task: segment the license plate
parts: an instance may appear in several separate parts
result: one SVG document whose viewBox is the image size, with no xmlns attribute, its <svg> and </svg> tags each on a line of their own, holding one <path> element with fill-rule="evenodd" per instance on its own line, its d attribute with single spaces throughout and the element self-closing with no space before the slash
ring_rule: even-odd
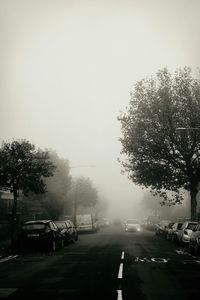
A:
<svg viewBox="0 0 200 300">
<path fill-rule="evenodd" d="M 39 234 L 27 234 L 28 237 L 39 237 Z"/>
</svg>

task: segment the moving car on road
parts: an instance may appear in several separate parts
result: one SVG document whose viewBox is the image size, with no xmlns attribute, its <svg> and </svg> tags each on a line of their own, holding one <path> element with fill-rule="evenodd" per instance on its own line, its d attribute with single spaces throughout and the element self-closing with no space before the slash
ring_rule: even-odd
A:
<svg viewBox="0 0 200 300">
<path fill-rule="evenodd" d="M 45 249 L 50 251 L 54 251 L 59 248 L 62 248 L 64 244 L 64 240 L 60 230 L 55 223 L 51 220 L 36 220 L 32 221 L 28 221 L 22 224 L 18 238 L 18 250 L 21 251 L 25 251 L 26 249 L 30 249 L 30 250 L 34 249 L 39 248 Z"/>
<path fill-rule="evenodd" d="M 126 232 L 131 231 L 139 232 L 141 230 L 140 223 L 137 219 L 128 219 L 125 223 L 125 230 Z"/>
</svg>

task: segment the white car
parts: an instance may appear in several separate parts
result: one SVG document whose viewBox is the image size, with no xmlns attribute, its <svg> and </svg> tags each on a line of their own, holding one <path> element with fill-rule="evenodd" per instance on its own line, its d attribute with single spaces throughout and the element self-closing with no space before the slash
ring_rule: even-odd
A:
<svg viewBox="0 0 200 300">
<path fill-rule="evenodd" d="M 125 230 L 126 232 L 131 231 L 139 232 L 141 230 L 140 223 L 137 219 L 128 219 L 125 223 Z"/>
<path fill-rule="evenodd" d="M 178 242 L 181 244 L 188 244 L 190 241 L 190 237 L 192 233 L 194 228 L 196 227 L 197 223 L 198 222 L 190 221 L 185 221 L 182 226 L 180 231 L 178 233 L 177 239 L 178 237 Z"/>
</svg>

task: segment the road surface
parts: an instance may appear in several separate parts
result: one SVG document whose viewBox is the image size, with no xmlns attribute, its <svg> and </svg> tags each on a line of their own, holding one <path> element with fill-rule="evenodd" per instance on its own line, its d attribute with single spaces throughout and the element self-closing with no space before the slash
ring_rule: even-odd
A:
<svg viewBox="0 0 200 300">
<path fill-rule="evenodd" d="M 98 300 L 113 299 L 122 300 L 148 300 L 199 299 L 200 291 L 200 258 L 193 257 L 185 252 L 177 246 L 159 236 L 156 236 L 154 232 L 143 230 L 137 233 L 131 232 L 126 233 L 121 226 L 105 228 L 94 234 L 81 234 L 77 242 L 55 252 L 43 253 L 31 253 L 9 257 L 0 261 L 0 299 L 17 299 L 40 300 L 38 299 L 69 300 L 89 299 Z"/>
</svg>

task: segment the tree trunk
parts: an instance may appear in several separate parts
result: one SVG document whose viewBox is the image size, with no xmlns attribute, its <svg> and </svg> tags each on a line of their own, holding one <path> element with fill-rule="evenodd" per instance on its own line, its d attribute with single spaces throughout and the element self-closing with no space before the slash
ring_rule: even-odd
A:
<svg viewBox="0 0 200 300">
<path fill-rule="evenodd" d="M 17 195 L 17 190 L 14 190 L 13 193 L 14 199 L 12 211 L 11 224 L 11 246 L 14 251 L 16 249 L 17 237 L 17 199 L 18 193 Z"/>
<path fill-rule="evenodd" d="M 197 206 L 197 200 L 196 198 L 198 191 L 196 187 L 197 186 L 191 185 L 190 191 L 191 201 L 191 219 L 192 221 L 196 221 L 197 219 L 197 210 L 196 212 Z"/>
</svg>

